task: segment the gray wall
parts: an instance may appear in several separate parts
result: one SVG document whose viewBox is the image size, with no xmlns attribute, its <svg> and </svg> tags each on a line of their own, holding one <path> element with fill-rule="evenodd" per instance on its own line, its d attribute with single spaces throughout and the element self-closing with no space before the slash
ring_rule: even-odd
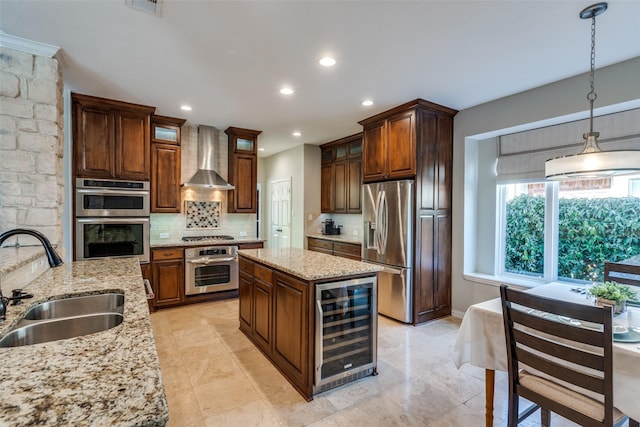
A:
<svg viewBox="0 0 640 427">
<path fill-rule="evenodd" d="M 506 133 L 588 117 L 588 103 L 585 98 L 589 88 L 588 74 L 583 74 L 511 96 L 503 98 L 459 112 L 454 120 L 453 235 L 452 297 L 454 314 L 461 315 L 470 304 L 498 296 L 498 288 L 487 281 L 465 279 L 464 274 L 477 272 L 477 266 L 485 265 L 491 261 L 476 254 L 485 252 L 495 253 L 493 233 L 481 227 L 492 227 L 495 234 L 495 222 L 486 223 L 495 219 L 495 180 L 487 176 L 489 149 L 479 144 L 487 143 L 495 145 L 495 136 Z M 596 115 L 638 107 L 640 96 L 640 56 L 627 61 L 596 70 L 595 80 L 598 97 L 596 104 Z"/>
</svg>

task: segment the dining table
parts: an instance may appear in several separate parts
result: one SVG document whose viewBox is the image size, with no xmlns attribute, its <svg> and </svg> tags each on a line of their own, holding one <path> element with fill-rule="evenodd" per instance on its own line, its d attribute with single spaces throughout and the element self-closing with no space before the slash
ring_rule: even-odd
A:
<svg viewBox="0 0 640 427">
<path fill-rule="evenodd" d="M 454 346 L 453 356 L 455 364 L 459 368 L 466 363 L 483 368 L 485 372 L 485 423 L 487 427 L 493 426 L 493 407 L 495 380 L 495 371 L 507 371 L 508 366 L 505 334 L 500 297 L 469 306 L 465 313 Z M 613 350 L 613 374 L 614 406 L 634 420 L 640 420 L 640 342 L 634 338 L 640 334 L 631 330 L 630 334 L 614 335 Z M 555 299 L 594 305 L 594 299 L 585 292 L 586 287 L 563 283 L 554 282 L 527 289 L 529 293 Z M 613 323 L 623 328 L 627 327 L 627 316 L 628 310 L 637 310 L 636 315 L 640 315 L 640 307 L 629 307 L 626 312 L 614 316 Z"/>
</svg>

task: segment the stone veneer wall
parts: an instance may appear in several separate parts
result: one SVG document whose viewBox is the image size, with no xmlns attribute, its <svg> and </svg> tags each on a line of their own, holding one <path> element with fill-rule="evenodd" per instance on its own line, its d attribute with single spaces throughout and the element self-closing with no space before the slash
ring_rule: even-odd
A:
<svg viewBox="0 0 640 427">
<path fill-rule="evenodd" d="M 57 59 L 30 54 L 1 46 L 0 54 L 0 232 L 19 227 L 38 229 L 45 234 L 53 244 L 62 245 L 63 181 L 63 82 Z"/>
</svg>

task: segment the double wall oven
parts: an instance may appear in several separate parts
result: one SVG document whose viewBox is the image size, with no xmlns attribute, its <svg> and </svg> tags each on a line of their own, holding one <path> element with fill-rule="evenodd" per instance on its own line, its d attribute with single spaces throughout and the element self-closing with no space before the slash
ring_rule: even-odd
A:
<svg viewBox="0 0 640 427">
<path fill-rule="evenodd" d="M 149 181 L 129 181 L 77 178 L 75 194 L 75 260 L 83 260 L 137 256 L 141 262 L 149 262 L 150 258 L 149 236 L 150 194 Z"/>
</svg>

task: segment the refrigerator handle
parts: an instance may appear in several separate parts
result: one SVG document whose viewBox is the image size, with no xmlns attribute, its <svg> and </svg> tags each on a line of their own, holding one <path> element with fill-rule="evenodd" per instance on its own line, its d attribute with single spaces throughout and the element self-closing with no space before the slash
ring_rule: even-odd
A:
<svg viewBox="0 0 640 427">
<path fill-rule="evenodd" d="M 380 211 L 379 227 L 378 228 L 380 244 L 379 245 L 379 254 L 386 254 L 386 248 L 388 233 L 388 208 L 387 204 L 386 191 L 381 191 L 381 201 L 379 209 Z"/>
<path fill-rule="evenodd" d="M 373 234 L 374 244 L 377 253 L 381 255 L 380 246 L 380 225 L 381 227 L 380 219 L 380 213 L 382 202 L 381 203 L 382 197 L 382 191 L 377 193 L 377 198 L 375 208 L 375 226 Z"/>
</svg>

